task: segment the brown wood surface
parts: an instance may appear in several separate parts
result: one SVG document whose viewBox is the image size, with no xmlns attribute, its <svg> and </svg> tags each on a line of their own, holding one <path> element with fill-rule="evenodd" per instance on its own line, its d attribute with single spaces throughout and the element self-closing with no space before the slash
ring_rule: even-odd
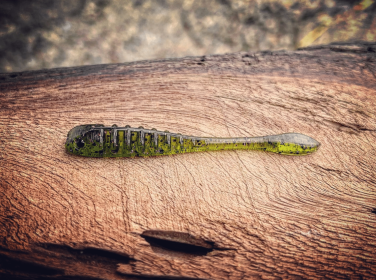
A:
<svg viewBox="0 0 376 280">
<path fill-rule="evenodd" d="M 333 45 L 288 52 L 243 53 L 108 65 L 98 65 L 6 74 L 0 74 L 0 278 L 11 279 L 141 279 L 149 278 L 172 279 L 218 279 L 339 278 L 374 278 L 376 270 L 376 44 Z M 295 157 L 255 151 L 229 151 L 179 155 L 154 158 L 114 159 L 85 158 L 68 155 L 63 148 L 67 133 L 75 125 L 94 123 L 141 126 L 191 135 L 227 137 L 256 136 L 289 132 L 299 132 L 313 137 L 322 144 L 319 151 L 309 156 Z"/>
</svg>

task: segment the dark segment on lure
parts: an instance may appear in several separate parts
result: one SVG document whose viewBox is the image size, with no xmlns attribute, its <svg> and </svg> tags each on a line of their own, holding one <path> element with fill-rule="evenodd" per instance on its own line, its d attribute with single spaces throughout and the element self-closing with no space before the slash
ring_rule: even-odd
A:
<svg viewBox="0 0 376 280">
<path fill-rule="evenodd" d="M 222 138 L 188 136 L 166 131 L 157 131 L 156 129 L 132 128 L 128 126 L 124 127 L 118 127 L 114 124 L 111 128 L 100 124 L 90 124 L 75 127 L 69 131 L 65 146 L 68 153 L 88 157 L 132 157 L 139 156 L 146 157 L 150 156 L 167 155 L 195 152 L 226 150 L 258 150 L 271 152 L 288 155 L 306 155 L 315 152 L 319 148 L 320 143 L 311 137 L 297 133 L 288 133 L 275 135 L 256 137 Z"/>
</svg>

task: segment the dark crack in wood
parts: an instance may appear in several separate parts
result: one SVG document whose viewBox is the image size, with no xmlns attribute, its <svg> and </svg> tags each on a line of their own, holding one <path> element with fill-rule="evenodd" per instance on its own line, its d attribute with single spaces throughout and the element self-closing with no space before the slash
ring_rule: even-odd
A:
<svg viewBox="0 0 376 280">
<path fill-rule="evenodd" d="M 27 276 L 35 274 L 36 275 L 50 276 L 54 275 L 60 275 L 64 274 L 64 270 L 50 267 L 28 261 L 18 259 L 10 257 L 6 255 L 0 255 L 0 270 L 2 273 L 11 272 L 17 272 L 17 276 L 21 277 L 26 274 Z M 10 279 L 8 278 L 0 278 L 1 279 Z"/>
<path fill-rule="evenodd" d="M 40 247 L 51 252 L 58 253 L 58 254 L 66 256 L 70 258 L 74 258 L 78 261 L 83 262 L 89 262 L 94 260 L 103 264 L 116 266 L 117 263 L 129 263 L 130 258 L 128 255 L 117 252 L 92 247 L 78 248 L 73 248 L 65 245 L 51 244 L 40 244 Z"/>
<path fill-rule="evenodd" d="M 141 279 L 149 279 L 168 280 L 208 280 L 210 279 L 204 278 L 189 277 L 177 276 L 170 276 L 166 275 L 162 276 L 161 275 L 145 274 L 141 274 L 129 273 L 121 272 L 117 271 L 120 275 L 124 275 L 129 277 L 131 278 L 125 278 L 128 279 L 136 280 Z"/>
<path fill-rule="evenodd" d="M 181 256 L 202 256 L 207 254 L 213 250 L 214 246 L 214 242 L 205 241 L 205 240 L 195 237 L 188 233 L 171 231 L 147 230 L 149 231 L 144 231 L 141 235 L 151 246 L 154 252 L 158 253 L 167 254 L 171 254 L 175 256 L 183 255 Z"/>
</svg>

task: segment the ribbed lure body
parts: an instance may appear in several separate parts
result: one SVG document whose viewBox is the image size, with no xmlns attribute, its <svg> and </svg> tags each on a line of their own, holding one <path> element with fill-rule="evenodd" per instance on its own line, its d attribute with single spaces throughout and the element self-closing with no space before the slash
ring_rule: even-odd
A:
<svg viewBox="0 0 376 280">
<path fill-rule="evenodd" d="M 188 136 L 174 133 L 159 131 L 151 129 L 124 127 L 118 127 L 114 124 L 111 128 L 96 124 L 78 126 L 72 129 L 68 134 L 66 145 L 67 152 L 72 154 L 89 157 L 124 157 L 170 155 L 185 153 L 207 151 L 230 150 L 259 150 L 290 155 L 304 155 L 309 154 L 317 150 L 321 144 L 309 136 L 297 133 L 288 133 L 276 135 L 257 137 L 221 138 Z"/>
</svg>

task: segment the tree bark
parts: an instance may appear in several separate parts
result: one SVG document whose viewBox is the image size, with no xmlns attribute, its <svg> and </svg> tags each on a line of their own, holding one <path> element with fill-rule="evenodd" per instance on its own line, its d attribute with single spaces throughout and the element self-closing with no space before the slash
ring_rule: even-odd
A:
<svg viewBox="0 0 376 280">
<path fill-rule="evenodd" d="M 242 53 L 107 65 L 97 65 L 6 74 L 0 74 L 0 277 L 11 279 L 214 279 L 344 278 L 373 278 L 376 272 L 376 44 L 359 43 L 330 45 L 287 52 Z M 144 158 L 87 158 L 68 155 L 64 148 L 67 133 L 75 125 L 95 123 L 137 126 L 199 136 L 237 137 L 266 135 L 293 132 L 309 135 L 321 143 L 320 149 L 310 156 L 286 156 L 256 151 L 227 151 Z"/>
</svg>

